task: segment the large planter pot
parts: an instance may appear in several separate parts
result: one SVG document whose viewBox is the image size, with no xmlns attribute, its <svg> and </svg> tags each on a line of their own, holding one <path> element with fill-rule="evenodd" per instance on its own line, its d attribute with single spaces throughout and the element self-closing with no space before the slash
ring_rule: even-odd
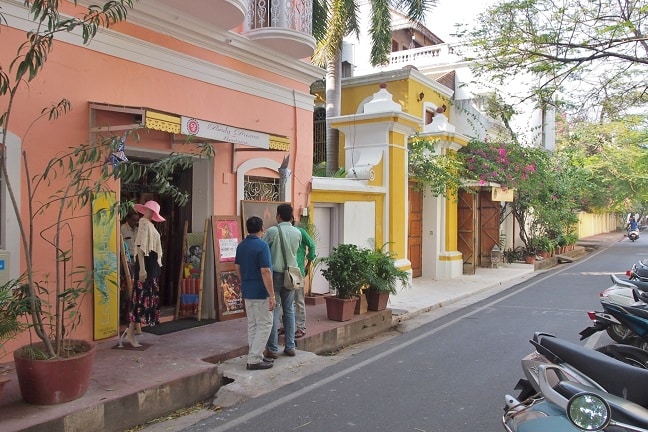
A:
<svg viewBox="0 0 648 432">
<path fill-rule="evenodd" d="M 19 386 L 23 400 L 28 403 L 38 405 L 52 405 L 71 401 L 84 395 L 87 391 L 96 351 L 95 345 L 83 340 L 72 340 L 65 343 L 71 342 L 86 351 L 72 357 L 47 360 L 39 360 L 30 358 L 26 353 L 25 347 L 19 349 L 14 352 L 14 359 Z M 36 347 L 42 350 L 42 345 Z"/>
<path fill-rule="evenodd" d="M 354 297 L 350 299 L 341 299 L 337 297 L 326 297 L 327 313 L 328 320 L 339 321 L 347 321 L 353 319 L 355 306 L 358 300 L 358 297 Z"/>
<path fill-rule="evenodd" d="M 366 294 L 367 296 L 368 309 L 372 311 L 381 311 L 386 309 L 389 298 L 389 292 L 380 292 L 373 290 L 367 290 Z"/>
</svg>

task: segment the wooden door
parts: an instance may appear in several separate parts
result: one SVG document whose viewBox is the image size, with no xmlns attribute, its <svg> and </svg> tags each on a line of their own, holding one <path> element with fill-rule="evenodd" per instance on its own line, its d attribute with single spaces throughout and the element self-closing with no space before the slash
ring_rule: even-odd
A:
<svg viewBox="0 0 648 432">
<path fill-rule="evenodd" d="M 479 217 L 480 223 L 478 240 L 479 239 L 480 260 L 477 265 L 486 266 L 491 266 L 490 254 L 494 245 L 499 245 L 499 232 L 500 206 L 499 202 L 492 201 L 492 195 L 490 190 L 482 190 L 479 194 Z"/>
<path fill-rule="evenodd" d="M 477 198 L 477 194 L 465 191 L 460 189 L 458 200 L 458 250 L 463 254 L 463 274 L 475 274 L 475 268 L 477 264 L 476 242 L 477 208 L 476 204 Z"/>
<path fill-rule="evenodd" d="M 408 258 L 411 263 L 413 277 L 420 277 L 422 274 L 422 217 L 423 195 L 422 191 L 417 190 L 410 185 L 408 194 L 409 206 L 408 239 Z"/>
</svg>

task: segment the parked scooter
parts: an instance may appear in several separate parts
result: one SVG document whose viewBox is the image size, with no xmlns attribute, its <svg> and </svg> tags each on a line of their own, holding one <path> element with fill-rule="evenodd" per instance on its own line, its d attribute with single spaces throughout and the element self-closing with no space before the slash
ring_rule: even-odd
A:
<svg viewBox="0 0 648 432">
<path fill-rule="evenodd" d="M 635 281 L 648 282 L 648 259 L 644 260 L 641 260 L 633 264 L 632 269 L 627 271 L 626 274 L 631 281 Z"/>
<path fill-rule="evenodd" d="M 608 427 L 607 431 L 648 431 L 648 392 L 644 391 L 648 383 L 648 353 L 633 346 L 613 345 L 605 347 L 606 353 L 596 351 L 541 333 L 536 333 L 531 341 L 536 350 L 522 359 L 522 366 L 526 379 L 521 379 L 516 388 L 523 390 L 518 398 L 506 394 L 506 408 L 501 422 L 507 432 L 573 432 L 584 430 L 602 430 Z M 642 366 L 636 367 L 627 363 Z M 591 412 L 586 411 L 597 408 Z"/>
<path fill-rule="evenodd" d="M 646 284 L 638 281 L 623 281 L 612 274 L 613 286 L 603 291 L 600 298 L 603 311 L 588 311 L 587 313 L 593 325 L 584 329 L 579 333 L 582 340 L 604 329 L 615 342 L 633 345 L 648 351 L 648 293 L 637 288 L 640 284 L 642 288 L 646 288 Z"/>
<path fill-rule="evenodd" d="M 620 305 L 632 305 L 638 303 L 632 290 L 637 289 L 643 291 L 648 291 L 648 282 L 644 282 L 637 280 L 632 280 L 630 279 L 624 280 L 613 274 L 610 277 L 612 281 L 612 285 L 600 293 L 600 299 L 601 303 L 610 303 Z"/>
</svg>

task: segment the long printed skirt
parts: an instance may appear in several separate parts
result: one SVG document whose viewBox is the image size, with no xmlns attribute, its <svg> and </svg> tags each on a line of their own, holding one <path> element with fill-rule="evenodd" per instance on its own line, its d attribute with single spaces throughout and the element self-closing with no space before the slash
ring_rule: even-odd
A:
<svg viewBox="0 0 648 432">
<path fill-rule="evenodd" d="M 159 288 L 157 278 L 148 278 L 144 281 L 136 281 L 133 288 L 132 305 L 129 317 L 129 321 L 151 326 L 159 324 L 160 312 Z"/>
</svg>

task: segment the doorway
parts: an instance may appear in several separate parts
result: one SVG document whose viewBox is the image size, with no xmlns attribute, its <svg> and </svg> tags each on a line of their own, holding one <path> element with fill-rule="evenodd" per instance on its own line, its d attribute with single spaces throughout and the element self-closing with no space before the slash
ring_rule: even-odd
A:
<svg viewBox="0 0 648 432">
<path fill-rule="evenodd" d="M 475 273 L 478 264 L 477 241 L 478 211 L 477 213 L 477 199 L 478 195 L 476 193 L 464 190 L 460 190 L 458 200 L 458 251 L 462 253 L 463 259 L 463 273 L 471 275 Z"/>
<path fill-rule="evenodd" d="M 417 189 L 410 184 L 409 189 L 409 211 L 408 234 L 408 258 L 411 262 L 412 274 L 413 278 L 422 276 L 422 238 L 423 192 Z"/>
<path fill-rule="evenodd" d="M 317 258 L 329 257 L 330 253 L 339 243 L 339 228 L 338 224 L 339 216 L 339 210 L 336 204 L 329 205 L 327 204 L 315 204 L 314 209 L 314 223 L 317 231 L 316 248 L 316 252 Z M 328 281 L 322 276 L 321 271 L 325 264 L 320 263 L 314 269 L 311 292 L 314 294 L 328 294 L 330 290 Z"/>
<path fill-rule="evenodd" d="M 160 295 L 161 318 L 173 317 L 178 293 L 178 277 L 183 260 L 182 253 L 182 246 L 185 221 L 188 221 L 188 230 L 192 232 L 192 191 L 193 167 L 175 171 L 170 182 L 181 191 L 189 194 L 188 202 L 183 206 L 177 205 L 171 197 L 157 192 L 152 189 L 147 178 L 142 178 L 132 183 L 122 183 L 120 195 L 122 201 L 130 200 L 136 203 L 143 203 L 149 200 L 156 200 L 160 205 L 160 213 L 166 220 L 160 223 L 153 222 L 160 234 L 163 252 L 162 261 L 162 272 L 159 279 Z M 151 160 L 129 157 L 130 161 L 145 163 L 154 162 Z"/>
</svg>

